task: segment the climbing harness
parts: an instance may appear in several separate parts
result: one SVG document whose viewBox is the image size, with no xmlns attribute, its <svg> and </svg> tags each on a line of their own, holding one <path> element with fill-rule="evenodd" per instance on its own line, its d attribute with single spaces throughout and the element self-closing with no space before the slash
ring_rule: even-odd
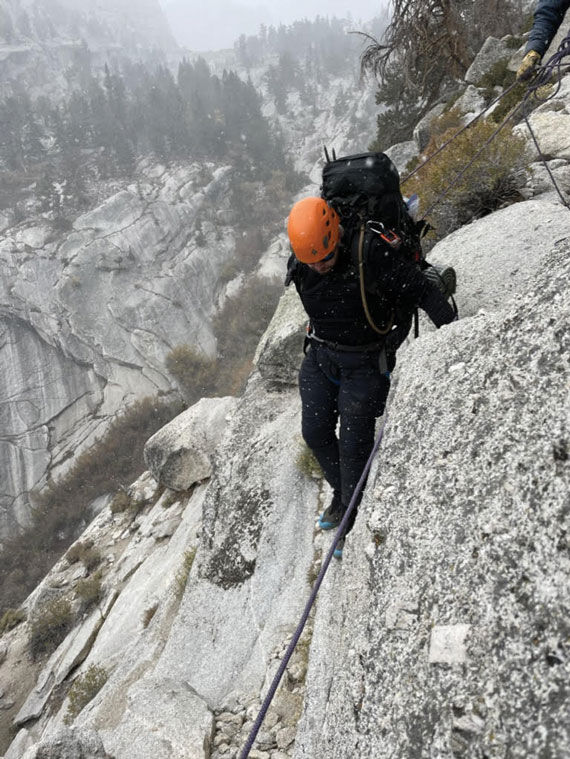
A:
<svg viewBox="0 0 570 759">
<path fill-rule="evenodd" d="M 351 499 L 335 535 L 331 546 L 324 560 L 300 620 L 282 661 L 264 700 L 244 747 L 238 759 L 247 759 L 256 737 L 294 650 L 300 638 L 316 598 L 322 582 L 332 559 L 336 548 L 341 539 L 365 482 L 374 459 L 382 440 L 387 421 L 387 415 L 385 411 L 382 426 L 375 441 L 374 446 L 354 491 Z"/>
</svg>

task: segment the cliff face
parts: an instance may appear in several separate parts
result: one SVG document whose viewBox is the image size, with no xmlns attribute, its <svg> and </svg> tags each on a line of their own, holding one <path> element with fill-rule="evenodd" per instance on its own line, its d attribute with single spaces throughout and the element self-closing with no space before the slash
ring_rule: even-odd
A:
<svg viewBox="0 0 570 759">
<path fill-rule="evenodd" d="M 340 578 L 330 582 L 317 615 L 305 704 L 295 757 L 395 756 L 440 757 L 564 756 L 570 745 L 567 721 L 568 633 L 568 522 L 570 402 L 569 387 L 569 301 L 564 282 L 569 273 L 568 234 L 544 258 L 539 276 L 499 313 L 483 313 L 422 340 L 404 355 L 389 411 L 386 431 L 373 480 L 345 554 Z M 468 255 L 470 249 L 466 234 L 455 237 Z"/>
<path fill-rule="evenodd" d="M 0 536 L 12 535 L 29 517 L 29 491 L 66 472 L 77 456 L 103 435 L 118 412 L 137 398 L 173 390 L 173 382 L 164 369 L 165 357 L 176 345 L 187 345 L 210 357 L 217 351 L 211 323 L 224 294 L 223 276 L 236 255 L 236 213 L 231 207 L 231 166 L 193 163 L 166 168 L 150 161 L 142 161 L 132 182 L 113 182 L 112 192 L 102 187 L 103 200 L 96 208 L 76 219 L 70 232 L 57 232 L 42 218 L 10 226 L 0 217 L 0 263 L 3 277 L 0 286 L 1 361 L 0 388 L 6 401 L 1 410 L 6 423 L 0 431 L 0 462 L 6 473 L 0 483 Z M 283 133 L 288 152 L 296 156 L 296 169 L 308 173 L 316 182 L 323 142 L 346 152 L 360 150 L 363 123 L 371 129 L 374 91 L 356 88 L 351 73 L 331 81 L 328 90 L 318 93 L 314 111 L 319 129 L 318 139 L 312 132 L 314 122 L 293 92 L 287 116 L 278 115 L 268 94 L 264 112 Z M 261 275 L 282 277 L 282 265 L 288 254 L 283 235 L 275 240 L 264 259 Z M 343 118 L 331 117 L 338 94 L 347 93 Z M 268 61 L 250 73 L 262 92 Z M 239 289 L 241 279 L 231 285 Z"/>
<path fill-rule="evenodd" d="M 229 208 L 226 198 L 228 167 L 216 168 L 205 186 L 200 178 L 203 167 L 196 165 L 174 170 L 150 167 L 145 178 L 112 196 L 96 209 L 76 219 L 72 232 L 62 239 L 50 240 L 50 226 L 39 221 L 8 231 L 0 240 L 0 258 L 3 270 L 0 310 L 3 339 L 0 348 L 2 397 L 9 400 L 3 405 L 4 421 L 0 435 L 0 456 L 8 477 L 2 480 L 0 499 L 1 530 L 5 535 L 18 522 L 26 522 L 27 492 L 45 481 L 46 475 L 56 475 L 71 451 L 78 453 L 100 436 L 118 409 L 135 399 L 172 388 L 164 367 L 166 353 L 178 344 L 191 344 L 208 356 L 216 353 L 210 318 L 215 311 L 221 270 L 233 253 L 233 231 L 218 221 L 216 234 L 213 220 L 205 224 L 206 245 L 198 246 L 192 238 L 196 217 L 217 208 L 220 215 Z"/>
<path fill-rule="evenodd" d="M 93 65 L 103 66 L 106 61 L 131 56 L 146 60 L 154 55 L 160 59 L 178 49 L 158 0 L 143 0 L 139 3 L 123 0 L 112 2 L 106 0 L 0 0 L 0 97 L 12 94 L 15 84 L 31 96 L 59 95 L 68 92 L 73 71 Z"/>
<path fill-rule="evenodd" d="M 461 229 L 433 250 L 458 267 L 465 292 L 475 291 L 483 275 L 512 295 L 465 305 L 461 322 L 424 335 L 404 351 L 390 398 L 386 432 L 355 527 L 346 543 L 343 562 L 332 564 L 318 600 L 316 616 L 270 712 L 257 749 L 272 757 L 370 756 L 449 757 L 564 755 L 570 743 L 564 711 L 567 672 L 569 431 L 568 257 L 567 210 L 547 196 L 517 204 Z M 312 527 L 330 493 L 324 484 L 306 475 L 298 462 L 300 421 L 295 372 L 300 360 L 303 315 L 294 292 L 288 290 L 259 349 L 256 369 L 241 400 L 214 399 L 152 443 L 153 478 L 146 474 L 130 491 L 131 511 L 113 514 L 105 508 L 82 538 L 103 548 L 103 590 L 98 609 L 83 616 L 43 669 L 15 719 L 22 728 L 6 757 L 16 759 L 41 738 L 44 753 L 65 741 L 99 741 L 115 757 L 173 756 L 222 757 L 242 746 L 302 608 L 329 537 Z M 16 684 L 30 678 L 22 651 L 30 622 L 41 615 L 48 598 L 73 597 L 82 567 L 64 557 L 27 602 L 28 622 L 8 634 L 9 653 L 0 673 L 2 689 L 13 697 Z M 534 238 L 525 218 L 551 218 L 542 256 L 528 268 L 497 267 L 494 249 L 481 245 L 497 225 L 523 231 L 511 243 L 522 251 Z M 58 687 L 94 665 L 105 669 L 109 679 L 75 720 L 76 729 L 63 729 L 69 701 L 58 707 Z M 174 484 L 172 462 L 192 459 L 190 434 L 209 457 L 211 468 L 196 475 L 208 478 L 188 494 L 157 488 Z"/>
<path fill-rule="evenodd" d="M 433 249 L 429 259 L 453 264 L 459 273 L 461 320 L 436 332 L 428 329 L 401 351 L 388 407 L 385 436 L 342 560 L 331 565 L 306 635 L 284 679 L 256 744 L 256 759 L 365 756 L 414 759 L 563 757 L 570 749 L 566 710 L 568 673 L 568 499 L 570 471 L 569 213 L 542 184 L 540 168 L 533 164 L 526 199 L 455 231 Z M 256 367 L 241 398 L 204 399 L 147 443 L 148 472 L 131 487 L 122 506 L 104 507 L 77 544 L 61 559 L 24 605 L 26 620 L 5 634 L 0 653 L 0 707 L 19 729 L 5 759 L 60 759 L 64 750 L 94 756 L 218 759 L 235 756 L 246 738 L 303 607 L 330 536 L 314 529 L 316 517 L 331 496 L 328 487 L 300 461 L 300 413 L 295 374 L 301 358 L 304 317 L 294 290 L 287 290 L 257 350 Z M 70 604 L 71 626 L 52 655 L 30 662 L 29 639 L 54 599 Z M 532 116 L 540 139 L 550 133 L 549 112 L 568 115 L 570 78 L 566 76 L 557 97 Z M 106 674 L 78 714 L 72 709 L 72 682 L 78 689 L 94 666 Z M 550 164 L 568 192 L 565 134 L 551 139 Z M 90 543 L 99 551 L 99 590 L 95 601 L 86 606 L 84 580 L 94 581 L 85 552 Z"/>
</svg>

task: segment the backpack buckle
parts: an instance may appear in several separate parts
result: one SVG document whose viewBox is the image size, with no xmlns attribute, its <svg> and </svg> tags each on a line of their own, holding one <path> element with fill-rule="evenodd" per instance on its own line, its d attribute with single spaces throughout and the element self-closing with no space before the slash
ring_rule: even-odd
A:
<svg viewBox="0 0 570 759">
<path fill-rule="evenodd" d="M 379 235 L 382 240 L 390 247 L 395 250 L 397 250 L 401 247 L 402 239 L 392 230 L 387 229 L 381 222 L 375 221 L 370 221 L 366 224 L 370 230 Z"/>
<path fill-rule="evenodd" d="M 392 249 L 396 250 L 400 248 L 402 241 L 400 237 L 396 233 L 391 230 L 386 230 L 380 234 L 381 239 L 389 245 Z"/>
</svg>

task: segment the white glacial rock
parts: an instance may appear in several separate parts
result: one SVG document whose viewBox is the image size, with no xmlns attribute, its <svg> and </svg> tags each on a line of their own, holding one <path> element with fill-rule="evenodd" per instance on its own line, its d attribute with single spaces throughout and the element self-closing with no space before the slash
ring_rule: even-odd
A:
<svg viewBox="0 0 570 759">
<path fill-rule="evenodd" d="M 147 441 L 144 450 L 145 461 L 156 481 L 174 491 L 184 491 L 189 489 L 192 485 L 209 477 L 212 471 L 212 456 L 226 427 L 237 402 L 232 396 L 223 398 L 203 398 L 160 430 Z"/>
<path fill-rule="evenodd" d="M 521 756 L 566 755 L 570 740 L 565 693 L 567 674 L 559 642 L 567 629 L 569 564 L 565 557 L 570 470 L 569 319 L 570 238 L 567 221 L 557 244 L 549 237 L 535 270 L 513 275 L 517 287 L 498 310 L 493 289 L 480 291 L 478 304 L 489 312 L 423 336 L 402 356 L 383 441 L 353 530 L 346 540 L 342 563 L 324 583 L 318 605 L 308 671 L 304 712 L 295 744 L 294 759 L 361 756 L 447 759 L 450 746 L 461 740 L 461 756 L 503 755 L 514 744 Z M 525 207 L 533 217 L 560 223 L 553 204 L 519 203 L 517 216 L 499 212 L 464 229 L 487 225 L 490 240 L 500 221 L 508 245 L 512 220 L 522 221 Z M 493 278 L 497 248 L 481 242 L 476 263 Z M 515 255 L 521 265 L 525 259 L 525 224 L 521 226 L 520 248 Z M 448 372 L 450 366 L 465 364 L 462 372 Z M 413 598 L 413 614 L 401 614 Z M 376 552 L 365 551 L 375 541 Z"/>
<path fill-rule="evenodd" d="M 555 242 L 568 235 L 568 211 L 552 193 L 507 207 L 457 230 L 438 243 L 429 254 L 430 262 L 451 264 L 456 270 L 458 281 L 457 299 L 460 319 L 476 314 L 482 307 L 486 310 L 504 309 L 510 302 L 543 266 L 544 258 Z"/>
<path fill-rule="evenodd" d="M 441 116 L 445 109 L 445 103 L 439 103 L 432 108 L 418 123 L 413 130 L 413 140 L 415 141 L 417 153 L 420 153 L 424 151 L 428 145 L 431 135 L 431 123 L 440 116 Z"/>
<path fill-rule="evenodd" d="M 454 107 L 458 109 L 467 117 L 465 121 L 469 121 L 481 113 L 485 108 L 485 100 L 481 91 L 481 90 L 472 85 L 469 85 L 461 97 L 455 102 Z"/>
<path fill-rule="evenodd" d="M 471 65 L 465 75 L 465 81 L 471 84 L 477 84 L 482 77 L 497 63 L 502 60 L 506 60 L 510 58 L 512 53 L 504 40 L 492 37 L 488 37 Z"/>
<path fill-rule="evenodd" d="M 64 727 L 38 744 L 30 748 L 23 754 L 22 759 L 108 759 L 108 755 L 105 751 L 102 741 L 96 731 L 80 727 Z"/>
<path fill-rule="evenodd" d="M 383 152 L 392 160 L 398 170 L 401 180 L 406 176 L 406 167 L 409 162 L 418 155 L 418 148 L 416 142 L 413 140 L 395 144 Z"/>
</svg>

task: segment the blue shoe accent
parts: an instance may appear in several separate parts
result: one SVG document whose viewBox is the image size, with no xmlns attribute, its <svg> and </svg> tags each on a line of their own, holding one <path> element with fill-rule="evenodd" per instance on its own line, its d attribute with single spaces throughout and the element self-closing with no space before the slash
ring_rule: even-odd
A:
<svg viewBox="0 0 570 759">
<path fill-rule="evenodd" d="M 343 557 L 344 539 L 341 539 L 337 545 L 334 551 L 333 556 L 337 559 L 342 559 Z"/>
<path fill-rule="evenodd" d="M 344 514 L 344 508 L 342 505 L 340 492 L 334 490 L 331 502 L 319 518 L 318 525 L 322 530 L 330 530 L 336 528 L 340 523 Z"/>
<path fill-rule="evenodd" d="M 340 521 L 331 521 L 325 518 L 325 512 L 319 517 L 318 526 L 324 530 L 330 530 L 336 528 L 340 523 Z"/>
</svg>

